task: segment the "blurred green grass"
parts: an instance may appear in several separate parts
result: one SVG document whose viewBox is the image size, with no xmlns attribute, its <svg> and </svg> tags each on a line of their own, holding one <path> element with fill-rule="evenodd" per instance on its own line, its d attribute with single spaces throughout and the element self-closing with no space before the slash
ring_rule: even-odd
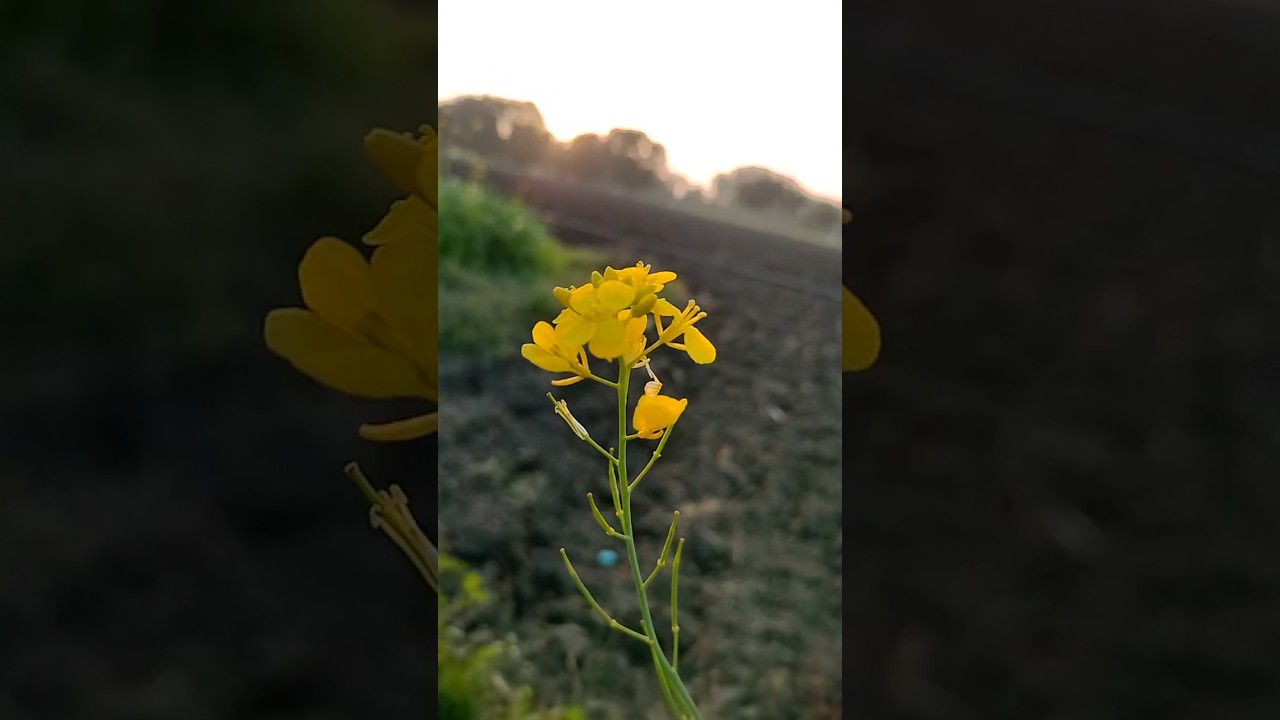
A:
<svg viewBox="0 0 1280 720">
<path fill-rule="evenodd" d="M 438 716 L 441 720 L 489 720 L 497 717 L 512 720 L 584 720 L 582 709 L 572 705 L 539 708 L 533 687 L 526 679 L 537 672 L 533 664 L 521 654 L 519 646 L 512 636 L 501 636 L 489 629 L 473 626 L 474 611 L 490 603 L 491 595 L 483 579 L 475 570 L 453 557 L 444 554 L 440 556 L 441 590 L 438 600 L 438 661 L 439 665 Z"/>
<path fill-rule="evenodd" d="M 523 342 L 537 319 L 554 316 L 560 307 L 550 291 L 555 284 L 568 284 L 570 277 L 582 274 L 591 256 L 562 246 L 531 210 L 475 182 L 440 179 L 440 345 L 442 354 L 473 355 L 480 359 L 510 355 Z"/>
</svg>

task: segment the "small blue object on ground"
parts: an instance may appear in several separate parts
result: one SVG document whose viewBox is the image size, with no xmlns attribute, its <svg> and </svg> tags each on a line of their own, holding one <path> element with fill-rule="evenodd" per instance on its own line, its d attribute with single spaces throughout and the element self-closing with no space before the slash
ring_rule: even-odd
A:
<svg viewBox="0 0 1280 720">
<path fill-rule="evenodd" d="M 601 549 L 597 555 L 597 561 L 600 566 L 605 567 L 613 567 L 618 562 L 619 556 L 616 551 L 609 549 Z"/>
</svg>

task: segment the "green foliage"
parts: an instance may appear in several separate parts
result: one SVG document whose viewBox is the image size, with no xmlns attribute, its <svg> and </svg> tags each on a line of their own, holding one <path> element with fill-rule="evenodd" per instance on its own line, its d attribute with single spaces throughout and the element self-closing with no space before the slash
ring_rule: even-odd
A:
<svg viewBox="0 0 1280 720">
<path fill-rule="evenodd" d="M 488 603 L 489 595 L 480 575 L 455 558 L 442 554 L 440 558 L 441 589 L 438 602 L 439 719 L 445 720 L 581 720 L 585 717 L 581 709 L 574 706 L 539 707 L 532 687 L 527 684 L 513 684 L 506 678 L 528 668 L 521 661 L 518 647 L 512 639 L 497 640 L 480 630 L 466 628 L 466 616 Z"/>
<path fill-rule="evenodd" d="M 559 307 L 547 289 L 558 278 L 577 267 L 580 258 L 560 245 L 536 216 L 523 206 L 500 196 L 478 184 L 441 179 L 439 216 L 441 307 L 440 345 L 444 353 L 461 352 L 488 354 L 508 354 L 535 319 Z"/>
<path fill-rule="evenodd" d="M 490 276 L 533 278 L 563 270 L 568 262 L 568 255 L 548 233 L 545 227 L 534 214 L 524 207 L 497 195 L 478 184 L 442 180 L 440 190 L 440 212 L 439 223 L 441 264 Z"/>
</svg>

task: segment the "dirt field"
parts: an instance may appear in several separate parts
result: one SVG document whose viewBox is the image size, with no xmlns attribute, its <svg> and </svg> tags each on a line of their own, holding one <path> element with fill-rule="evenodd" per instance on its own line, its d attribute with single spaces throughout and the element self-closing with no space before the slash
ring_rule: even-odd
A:
<svg viewBox="0 0 1280 720">
<path fill-rule="evenodd" d="M 655 356 L 655 367 L 670 394 L 689 399 L 689 409 L 636 501 L 643 551 L 655 558 L 673 508 L 682 511 L 680 534 L 688 539 L 681 582 L 682 661 L 711 718 L 832 718 L 841 716 L 841 532 L 839 320 L 839 253 L 588 193 L 566 185 L 490 174 L 490 182 L 518 195 L 556 221 L 556 235 L 571 245 L 594 247 L 615 268 L 640 260 L 678 272 L 684 287 L 710 315 L 700 326 L 719 348 L 715 364 L 699 367 L 673 354 Z M 553 413 L 545 396 L 551 377 L 520 359 L 516 345 L 509 360 L 480 368 L 444 355 L 440 514 L 444 544 L 492 574 L 523 641 L 565 677 L 558 687 L 566 692 L 581 682 L 588 697 L 614 699 L 638 684 L 648 704 L 656 700 L 647 658 L 599 625 L 566 576 L 556 550 L 565 546 L 602 603 L 628 619 L 635 609 L 626 566 L 598 568 L 592 558 L 607 542 L 592 519 L 584 495 L 588 490 L 607 497 L 604 469 Z M 591 385 L 556 390 L 597 436 L 612 432 L 611 398 Z M 586 650 L 579 628 L 608 651 Z M 642 464 L 648 453 L 633 451 L 629 459 Z"/>
<path fill-rule="evenodd" d="M 864 718 L 1119 720 L 1135 718 L 1280 718 L 1280 578 L 1274 558 L 1280 547 L 1280 409 L 1276 322 L 1280 307 L 1280 144 L 1275 134 L 1280 50 L 1277 16 L 1227 3 L 955 3 L 896 1 L 860 4 L 850 18 L 846 199 L 855 215 L 850 278 L 885 327 L 885 354 L 875 371 L 846 382 L 846 472 L 850 473 L 846 576 L 849 586 L 846 703 Z"/>
</svg>

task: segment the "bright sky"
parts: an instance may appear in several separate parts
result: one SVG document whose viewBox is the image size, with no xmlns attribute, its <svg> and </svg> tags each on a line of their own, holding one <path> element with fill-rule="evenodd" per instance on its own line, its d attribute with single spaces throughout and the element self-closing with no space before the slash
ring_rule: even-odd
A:
<svg viewBox="0 0 1280 720">
<path fill-rule="evenodd" d="M 604 134 L 616 127 L 639 130 L 666 147 L 669 168 L 705 186 L 716 174 L 749 164 L 791 176 L 812 193 L 839 201 L 842 188 L 842 0 L 791 0 L 781 3 L 704 0 L 633 3 L 602 0 L 467 0 L 439 5 L 439 100 L 470 94 L 484 94 L 535 103 L 551 132 L 563 142 L 586 132 Z"/>
</svg>

